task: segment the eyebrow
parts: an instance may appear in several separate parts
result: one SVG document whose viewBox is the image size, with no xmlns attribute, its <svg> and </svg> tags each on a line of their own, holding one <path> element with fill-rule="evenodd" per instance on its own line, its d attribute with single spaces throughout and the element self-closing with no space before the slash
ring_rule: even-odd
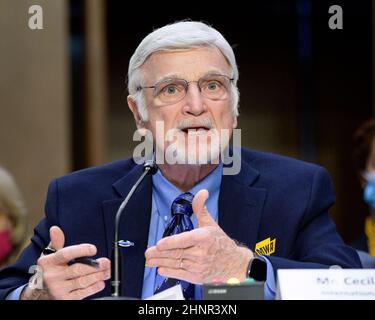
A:
<svg viewBox="0 0 375 320">
<path fill-rule="evenodd" d="M 184 79 L 184 77 L 179 74 L 170 74 L 161 78 L 154 83 L 157 83 L 164 82 L 164 81 L 180 79 Z M 202 75 L 199 79 L 205 77 L 212 75 L 226 75 L 225 73 L 219 70 L 215 69 L 211 70 Z M 231 77 L 230 75 L 229 77 Z"/>
<path fill-rule="evenodd" d="M 170 80 L 181 79 L 183 78 L 180 75 L 176 74 L 170 74 L 168 75 L 167 75 L 156 81 L 155 83 L 158 83 Z"/>
</svg>

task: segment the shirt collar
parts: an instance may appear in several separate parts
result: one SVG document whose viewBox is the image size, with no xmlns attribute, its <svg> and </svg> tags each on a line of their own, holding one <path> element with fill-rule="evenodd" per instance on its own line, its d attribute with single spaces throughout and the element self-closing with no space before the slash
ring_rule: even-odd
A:
<svg viewBox="0 0 375 320">
<path fill-rule="evenodd" d="M 164 177 L 159 169 L 156 174 L 152 176 L 153 187 L 153 191 L 155 198 L 156 203 L 159 213 L 159 215 L 164 214 L 170 214 L 170 208 L 174 200 L 183 192 L 170 182 Z M 210 197 L 219 193 L 221 182 L 223 167 L 222 162 L 208 175 L 189 190 L 194 196 L 199 190 L 203 189 L 207 189 L 210 195 Z M 167 209 L 167 212 L 163 211 Z"/>
</svg>

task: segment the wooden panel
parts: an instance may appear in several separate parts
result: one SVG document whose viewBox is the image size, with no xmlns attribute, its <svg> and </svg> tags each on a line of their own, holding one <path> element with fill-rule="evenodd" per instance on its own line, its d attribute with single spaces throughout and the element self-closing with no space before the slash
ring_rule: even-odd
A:
<svg viewBox="0 0 375 320">
<path fill-rule="evenodd" d="M 106 138 L 107 91 L 106 45 L 105 10 L 106 8 L 104 0 L 90 0 L 85 2 L 85 47 L 84 51 L 85 79 L 85 91 L 86 137 L 85 142 L 87 166 L 97 165 L 104 162 L 106 150 L 105 142 Z"/>
<path fill-rule="evenodd" d="M 68 76 L 69 67 L 68 60 L 68 28 L 67 1 L 63 0 L 58 1 L 40 0 L 36 2 L 42 6 L 44 15 L 44 29 L 31 31 L 28 27 L 28 9 L 36 1 L 25 1 L 1 0 L 0 5 L 1 18 L 0 23 L 0 139 L 0 165 L 8 169 L 15 177 L 26 199 L 26 204 L 30 214 L 30 230 L 43 215 L 45 196 L 49 181 L 54 177 L 64 174 L 70 170 L 70 126 Z"/>
</svg>

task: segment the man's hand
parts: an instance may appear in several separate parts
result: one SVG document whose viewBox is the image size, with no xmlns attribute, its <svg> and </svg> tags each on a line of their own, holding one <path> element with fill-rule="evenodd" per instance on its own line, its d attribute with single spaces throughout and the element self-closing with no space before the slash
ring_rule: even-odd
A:
<svg viewBox="0 0 375 320">
<path fill-rule="evenodd" d="M 199 227 L 193 230 L 161 239 L 157 245 L 146 250 L 146 265 L 150 267 L 158 267 L 158 273 L 164 276 L 187 281 L 192 283 L 199 284 L 212 282 L 213 280 L 226 281 L 230 278 L 235 277 L 241 281 L 245 280 L 246 276 L 247 266 L 253 255 L 252 250 L 237 245 L 234 240 L 228 237 L 212 218 L 205 207 L 205 202 L 209 196 L 207 190 L 200 190 L 195 196 L 192 203 L 193 210 L 198 222 Z"/>
<path fill-rule="evenodd" d="M 110 279 L 110 261 L 106 258 L 97 259 L 99 266 L 95 267 L 77 263 L 70 266 L 67 264 L 71 260 L 80 257 L 87 257 L 94 256 L 97 251 L 96 246 L 89 244 L 83 244 L 66 247 L 64 248 L 65 237 L 61 229 L 54 225 L 50 230 L 50 235 L 51 241 L 49 246 L 57 250 L 57 252 L 49 255 L 42 255 L 38 260 L 38 265 L 42 271 L 41 275 L 36 274 L 35 276 L 42 276 L 43 282 L 43 289 L 32 289 L 29 284 L 23 291 L 21 295 L 21 299 L 42 299 L 75 300 L 84 298 L 99 292 L 104 289 L 105 285 L 104 281 Z"/>
</svg>

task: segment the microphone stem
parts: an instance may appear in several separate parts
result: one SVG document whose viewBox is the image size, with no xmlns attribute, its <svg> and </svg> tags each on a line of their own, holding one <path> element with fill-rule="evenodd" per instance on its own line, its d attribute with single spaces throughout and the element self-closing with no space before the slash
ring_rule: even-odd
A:
<svg viewBox="0 0 375 320">
<path fill-rule="evenodd" d="M 111 280 L 112 288 L 112 296 L 117 297 L 121 296 L 121 276 L 120 272 L 121 266 L 121 256 L 119 248 L 119 226 L 122 213 L 123 210 L 126 206 L 129 200 L 132 196 L 135 191 L 146 175 L 149 173 L 150 169 L 149 167 L 146 167 L 144 171 L 132 188 L 125 199 L 121 204 L 116 214 L 115 223 L 115 230 L 113 246 L 113 253 L 112 264 L 113 262 L 112 271 L 112 282 Z"/>
</svg>

